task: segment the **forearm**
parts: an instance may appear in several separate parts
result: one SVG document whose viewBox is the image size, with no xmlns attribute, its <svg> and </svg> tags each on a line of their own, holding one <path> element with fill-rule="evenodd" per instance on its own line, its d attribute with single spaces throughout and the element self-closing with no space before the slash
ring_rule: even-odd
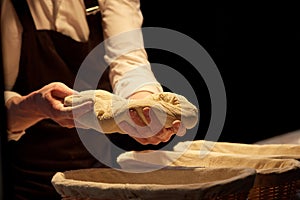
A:
<svg viewBox="0 0 300 200">
<path fill-rule="evenodd" d="M 147 54 L 144 48 L 143 36 L 141 30 L 143 18 L 140 8 L 140 0 L 115 0 L 105 1 L 99 0 L 103 19 L 102 23 L 103 25 L 103 30 L 105 38 L 105 44 L 106 52 L 105 59 L 110 67 L 110 80 L 115 94 L 119 95 L 125 98 L 127 98 L 133 94 L 140 91 L 148 91 L 152 93 L 162 92 L 161 86 L 156 80 L 151 70 L 149 60 L 148 62 Z M 133 77 L 135 81 L 131 81 Z"/>
<path fill-rule="evenodd" d="M 105 39 L 120 34 L 120 33 L 129 31 L 140 28 L 142 24 L 143 18 L 140 8 L 140 4 L 139 0 L 98 0 L 99 2 L 102 15 L 103 30 Z"/>
</svg>

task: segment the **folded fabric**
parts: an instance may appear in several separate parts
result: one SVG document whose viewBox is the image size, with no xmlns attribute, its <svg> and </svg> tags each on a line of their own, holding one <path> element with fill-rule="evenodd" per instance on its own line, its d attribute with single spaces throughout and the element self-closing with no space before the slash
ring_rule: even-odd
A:
<svg viewBox="0 0 300 200">
<path fill-rule="evenodd" d="M 255 168 L 258 173 L 261 174 L 279 173 L 287 172 L 291 170 L 296 170 L 298 174 L 300 171 L 300 162 L 296 160 L 292 159 L 278 159 L 263 157 L 256 157 L 247 155 L 233 154 L 227 154 L 212 152 L 208 152 L 204 153 L 199 151 L 190 151 L 180 152 L 174 151 L 154 150 L 152 151 L 130 151 L 120 154 L 117 159 L 118 164 L 120 165 L 122 169 L 131 170 L 144 170 L 150 168 L 154 169 L 160 166 L 160 168 L 169 166 L 174 167 L 195 167 L 199 168 L 224 167 L 232 168 L 236 167 Z M 299 178 L 299 173 L 296 178 Z"/>
<path fill-rule="evenodd" d="M 165 92 L 149 95 L 145 98 L 141 99 L 128 100 L 104 90 L 86 90 L 73 95 L 67 96 L 64 100 L 64 106 L 75 106 L 91 100 L 94 104 L 94 110 L 83 115 L 76 119 L 79 123 L 103 133 L 115 133 L 113 132 L 125 133 L 118 125 L 120 122 L 125 121 L 134 126 L 134 124 L 128 114 L 129 110 L 135 110 L 142 120 L 147 124 L 148 124 L 143 114 L 143 108 L 150 107 L 151 109 L 164 127 L 171 127 L 174 120 L 181 120 L 181 123 L 188 129 L 194 128 L 198 121 L 198 109 L 183 96 L 173 93 Z"/>
<path fill-rule="evenodd" d="M 238 143 L 222 142 L 218 142 L 203 140 L 197 140 L 193 141 L 188 141 L 180 142 L 173 147 L 174 151 L 182 152 L 186 151 L 211 152 L 226 154 L 241 155 L 246 155 L 256 157 L 281 158 L 287 158 L 300 160 L 300 145 L 294 144 L 248 144 Z"/>
<path fill-rule="evenodd" d="M 211 199 L 225 200 L 230 199 L 247 199 L 247 195 L 253 184 L 256 172 L 252 169 L 246 168 L 211 168 L 203 169 L 199 168 L 179 169 L 162 169 L 144 173 L 133 173 L 107 168 L 92 168 L 88 169 L 73 170 L 62 172 L 57 172 L 53 177 L 51 181 L 55 189 L 61 196 L 63 200 L 140 200 L 161 200 L 170 199 L 174 200 Z"/>
</svg>

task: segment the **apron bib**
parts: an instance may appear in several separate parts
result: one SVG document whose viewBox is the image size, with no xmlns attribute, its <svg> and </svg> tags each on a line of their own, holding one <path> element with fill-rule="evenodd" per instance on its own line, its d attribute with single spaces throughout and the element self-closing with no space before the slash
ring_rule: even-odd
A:
<svg viewBox="0 0 300 200">
<path fill-rule="evenodd" d="M 9 148 L 12 167 L 12 176 L 11 180 L 14 187 L 14 199 L 23 200 L 54 200 L 62 198 L 56 192 L 51 183 L 51 179 L 56 172 L 63 172 L 68 170 L 89 168 L 96 167 L 107 167 L 92 156 L 86 149 L 81 141 L 75 128 L 71 129 L 61 127 L 52 120 L 44 120 L 26 130 L 26 134 L 22 136 L 19 141 L 9 141 Z M 88 42 L 78 42 L 58 32 L 50 30 L 36 30 L 33 19 L 28 6 L 26 0 L 12 0 L 20 20 L 23 27 L 22 43 L 19 73 L 15 84 L 13 90 L 23 95 L 25 95 L 46 85 L 52 82 L 62 82 L 72 88 L 79 68 L 83 61 L 91 50 L 103 40 L 103 34 L 101 24 L 101 13 L 88 15 L 87 19 L 90 29 L 90 33 Z M 142 145 L 127 135 L 115 133 L 107 135 L 112 143 L 125 150 L 134 150 L 157 149 L 161 148 L 165 144 L 159 145 Z M 108 76 L 109 68 L 107 68 L 100 80 L 98 85 L 98 89 L 103 89 L 112 92 Z M 109 156 L 113 164 L 117 155 L 113 155 L 109 148 L 102 146 L 100 150 Z M 86 5 L 92 6 L 97 4 L 97 0 L 92 1 L 85 0 Z M 91 89 L 85 79 L 82 89 Z M 105 52 L 103 48 L 102 55 L 98 55 L 103 57 Z M 107 66 L 105 62 L 98 65 Z"/>
<path fill-rule="evenodd" d="M 77 169 L 90 168 L 94 166 L 104 166 L 95 159 L 86 149 L 82 143 L 77 133 L 75 128 L 71 129 L 61 127 L 52 120 L 44 120 L 26 130 L 26 134 L 18 141 L 10 141 L 9 145 L 11 156 L 12 170 L 14 190 L 15 199 L 29 199 L 50 200 L 61 199 L 54 189 L 51 183 L 52 177 L 56 172 Z M 23 95 L 25 95 L 46 85 L 52 82 L 62 82 L 72 88 L 78 70 L 81 64 L 90 51 L 98 44 L 103 41 L 101 22 L 101 16 L 99 12 L 95 15 L 91 15 L 87 16 L 91 34 L 88 42 L 78 42 L 69 37 L 57 32 L 49 30 L 36 30 L 33 19 L 28 6 L 26 0 L 15 0 L 13 3 L 23 27 L 22 45 L 19 72 L 18 77 L 14 86 L 13 90 Z"/>
</svg>

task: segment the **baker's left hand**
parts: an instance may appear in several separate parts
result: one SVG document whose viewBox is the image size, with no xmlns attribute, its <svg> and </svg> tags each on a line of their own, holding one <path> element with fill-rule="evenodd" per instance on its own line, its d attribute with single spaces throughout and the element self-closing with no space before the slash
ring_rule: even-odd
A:
<svg viewBox="0 0 300 200">
<path fill-rule="evenodd" d="M 119 125 L 124 131 L 138 142 L 144 145 L 151 144 L 156 145 L 160 143 L 169 141 L 171 137 L 175 134 L 182 137 L 186 133 L 186 129 L 183 125 L 180 120 L 174 120 L 171 127 L 164 127 L 160 122 L 150 107 L 144 107 L 143 110 L 143 114 L 148 123 L 148 125 L 144 122 L 135 110 L 130 110 L 129 113 L 130 116 L 135 125 L 134 127 L 125 121 L 121 122 Z M 133 94 L 129 99 L 139 99 L 144 98 L 153 93 L 143 91 Z"/>
</svg>

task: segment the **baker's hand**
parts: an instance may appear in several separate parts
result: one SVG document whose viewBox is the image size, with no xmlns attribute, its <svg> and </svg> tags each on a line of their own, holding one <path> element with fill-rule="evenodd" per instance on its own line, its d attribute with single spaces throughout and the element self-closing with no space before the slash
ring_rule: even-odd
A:
<svg viewBox="0 0 300 200">
<path fill-rule="evenodd" d="M 186 128 L 182 124 L 180 120 L 173 121 L 172 126 L 167 128 L 162 125 L 154 113 L 148 106 L 143 109 L 143 114 L 148 123 L 148 125 L 143 121 L 135 110 L 129 110 L 129 114 L 132 120 L 136 126 L 133 126 L 128 123 L 124 121 L 118 125 L 133 138 L 140 143 L 144 145 L 151 144 L 156 145 L 160 143 L 169 141 L 171 137 L 175 134 L 182 136 L 186 133 Z M 130 99 L 134 99 L 143 98 L 153 93 L 147 92 L 139 92 L 131 96 Z"/>
<path fill-rule="evenodd" d="M 65 127 L 71 128 L 75 126 L 74 119 L 82 115 L 91 110 L 93 106 L 92 102 L 86 102 L 81 105 L 78 105 L 74 107 L 64 107 L 63 101 L 66 96 L 71 95 L 75 93 L 75 91 L 71 89 L 64 84 L 59 82 L 56 82 L 48 84 L 39 90 L 33 92 L 25 96 L 16 96 L 9 99 L 6 104 L 7 108 L 8 125 L 8 129 L 12 132 L 18 132 L 23 131 L 36 123 L 41 120 L 49 118 L 53 120 L 62 126 Z M 76 123 L 76 126 L 82 128 L 86 128 L 81 125 Z"/>
</svg>

